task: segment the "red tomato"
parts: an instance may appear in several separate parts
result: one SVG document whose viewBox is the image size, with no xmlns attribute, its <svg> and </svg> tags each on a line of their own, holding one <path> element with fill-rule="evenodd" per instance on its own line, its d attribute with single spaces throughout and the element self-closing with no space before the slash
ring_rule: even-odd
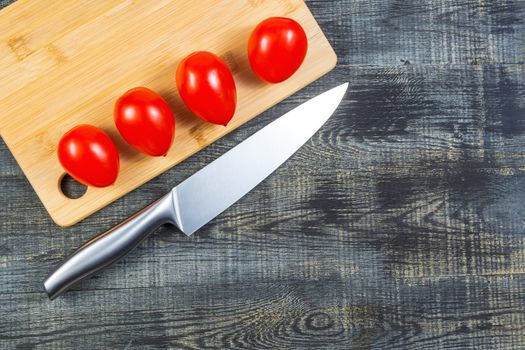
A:
<svg viewBox="0 0 525 350">
<path fill-rule="evenodd" d="M 235 82 L 231 72 L 225 63 L 217 56 L 209 52 L 202 51 L 193 53 L 181 61 L 178 67 L 176 76 L 177 86 L 180 95 L 187 106 L 195 115 L 208 122 L 226 126 L 233 116 L 235 112 L 237 99 Z"/>
<path fill-rule="evenodd" d="M 128 91 L 117 100 L 114 111 L 114 118 L 116 126 L 122 136 L 128 143 L 141 152 L 153 156 L 161 156 L 166 155 L 173 142 L 175 127 L 175 122 L 172 110 L 166 101 L 160 96 L 152 90 L 143 87 L 139 87 Z"/>
<path fill-rule="evenodd" d="M 308 44 L 307 37 L 301 25 L 292 19 L 280 17 L 272 17 L 263 21 L 255 28 L 251 34 L 248 45 L 248 56 L 250 64 L 253 70 L 261 79 L 271 83 L 278 83 L 287 79 L 296 72 L 301 65 L 306 55 Z"/>
<path fill-rule="evenodd" d="M 61 139 L 58 145 L 58 157 L 61 164 L 68 173 L 78 181 L 88 186 L 105 187 L 113 184 L 117 177 L 119 169 L 119 155 L 116 147 L 111 139 L 102 130 L 90 125 L 78 125 L 66 133 Z"/>
</svg>

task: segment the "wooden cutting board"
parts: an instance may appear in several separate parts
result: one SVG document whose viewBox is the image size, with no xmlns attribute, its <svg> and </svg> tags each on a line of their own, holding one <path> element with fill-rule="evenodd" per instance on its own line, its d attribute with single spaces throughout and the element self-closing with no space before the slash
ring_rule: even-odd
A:
<svg viewBox="0 0 525 350">
<path fill-rule="evenodd" d="M 20 0 L 0 11 L 0 133 L 39 197 L 55 222 L 62 226 L 72 225 L 180 162 L 326 73 L 336 65 L 336 55 L 304 2 L 297 0 L 178 0 L 111 0 L 97 1 L 65 0 Z M 232 69 L 238 90 L 238 108 L 228 127 L 206 124 L 190 114 L 179 98 L 175 85 L 175 72 L 178 62 L 190 52 L 206 49 L 221 56 Z M 56 146 L 62 135 L 72 127 L 82 123 L 93 124 L 105 130 L 117 144 L 121 157 L 120 173 L 115 185 L 105 188 L 90 188 L 78 199 L 69 199 L 62 193 L 60 183 L 65 174 L 57 159 Z M 123 93 L 136 86 L 146 86 L 158 92 L 168 100 L 176 114 L 176 137 L 168 156 L 156 158 L 139 154 L 123 141 L 114 126 L 112 113 L 115 100 Z M 259 21 L 272 16 L 294 17 L 304 28 L 309 40 L 309 50 L 305 61 L 297 73 L 285 83 L 271 85 L 260 82 L 250 70 L 246 55 L 246 47 L 249 33 Z"/>
</svg>

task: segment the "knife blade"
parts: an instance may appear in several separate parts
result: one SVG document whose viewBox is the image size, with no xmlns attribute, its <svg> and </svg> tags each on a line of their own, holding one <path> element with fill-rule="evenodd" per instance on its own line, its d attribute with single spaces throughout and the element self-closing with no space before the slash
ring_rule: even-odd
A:
<svg viewBox="0 0 525 350">
<path fill-rule="evenodd" d="M 285 114 L 260 130 L 172 189 L 169 193 L 118 225 L 84 243 L 49 275 L 44 282 L 44 288 L 51 300 L 64 292 L 77 282 L 112 264 L 121 259 L 161 225 L 168 223 L 174 225 L 188 237 L 233 204 L 250 191 L 281 165 L 315 134 L 334 112 L 346 93 L 348 82 L 313 98 Z"/>
</svg>

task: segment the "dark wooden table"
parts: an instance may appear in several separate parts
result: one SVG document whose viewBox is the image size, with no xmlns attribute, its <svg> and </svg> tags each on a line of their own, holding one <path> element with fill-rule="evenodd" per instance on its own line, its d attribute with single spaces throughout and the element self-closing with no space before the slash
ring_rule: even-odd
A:
<svg viewBox="0 0 525 350">
<path fill-rule="evenodd" d="M 320 0 L 307 2 L 338 54 L 340 62 L 334 71 L 188 160 L 72 228 L 62 230 L 52 222 L 3 142 L 0 146 L 0 348 L 39 348 L 70 349 L 219 348 L 405 349 L 525 348 L 525 1 L 501 0 Z M 80 284 L 63 297 L 50 302 L 42 291 L 42 280 L 57 262 L 86 239 L 127 217 L 277 117 L 307 99 L 344 81 L 350 81 L 350 92 L 328 124 L 290 160 L 252 192 L 190 239 L 166 226 L 124 261 Z M 1 7 L 12 1 L 0 0 Z"/>
</svg>

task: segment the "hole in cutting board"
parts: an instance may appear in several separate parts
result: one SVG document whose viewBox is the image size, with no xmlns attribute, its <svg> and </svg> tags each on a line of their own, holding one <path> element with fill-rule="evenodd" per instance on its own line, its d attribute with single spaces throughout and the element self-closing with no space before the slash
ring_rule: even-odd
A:
<svg viewBox="0 0 525 350">
<path fill-rule="evenodd" d="M 87 190 L 87 186 L 78 182 L 69 175 L 65 174 L 60 181 L 60 189 L 63 194 L 68 198 L 73 199 L 77 199 L 81 197 L 85 194 Z"/>
</svg>

